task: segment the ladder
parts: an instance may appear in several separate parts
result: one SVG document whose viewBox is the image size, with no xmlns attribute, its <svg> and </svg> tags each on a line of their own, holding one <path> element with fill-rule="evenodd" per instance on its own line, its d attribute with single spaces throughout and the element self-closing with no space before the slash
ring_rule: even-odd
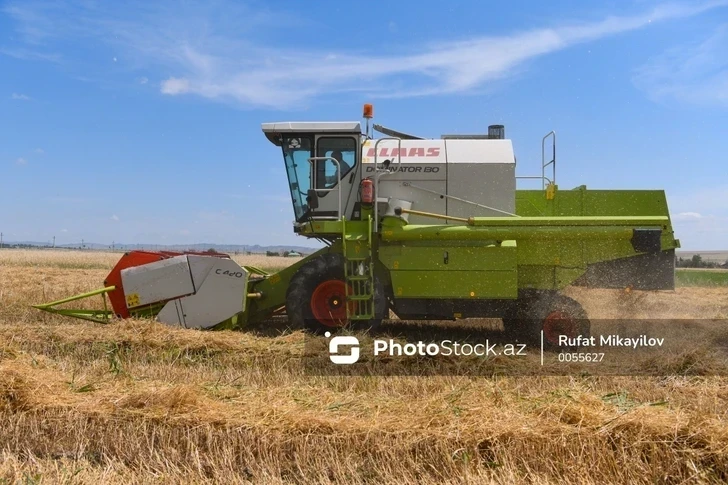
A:
<svg viewBox="0 0 728 485">
<path fill-rule="evenodd" d="M 347 317 L 348 321 L 365 320 L 370 320 L 374 318 L 374 279 L 372 255 L 372 216 L 368 215 L 366 233 L 362 230 L 347 232 L 346 217 L 342 218 L 342 245 L 345 262 L 345 288 Z M 362 224 L 352 224 L 352 226 L 362 227 Z"/>
</svg>

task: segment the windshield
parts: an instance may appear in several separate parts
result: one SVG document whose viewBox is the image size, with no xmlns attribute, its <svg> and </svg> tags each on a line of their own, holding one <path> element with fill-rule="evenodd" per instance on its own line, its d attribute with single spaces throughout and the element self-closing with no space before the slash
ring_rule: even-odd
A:
<svg viewBox="0 0 728 485">
<path fill-rule="evenodd" d="M 307 193 L 310 187 L 310 166 L 308 159 L 312 156 L 311 151 L 311 139 L 302 137 L 285 137 L 282 144 L 287 174 L 289 182 L 296 221 L 300 221 L 308 211 L 308 205 L 306 201 Z"/>
</svg>

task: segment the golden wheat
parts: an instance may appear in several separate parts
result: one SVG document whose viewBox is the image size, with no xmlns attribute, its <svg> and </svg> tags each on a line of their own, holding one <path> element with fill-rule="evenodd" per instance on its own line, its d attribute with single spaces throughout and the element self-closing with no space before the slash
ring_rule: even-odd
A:
<svg viewBox="0 0 728 485">
<path fill-rule="evenodd" d="M 100 269 L 111 270 L 123 253 L 119 252 L 103 251 L 53 249 L 2 249 L 0 253 L 0 265 L 8 267 L 13 266 L 19 266 L 41 268 L 53 267 L 67 269 Z M 268 256 L 260 254 L 245 255 L 241 254 L 231 254 L 231 256 L 238 264 L 252 266 L 268 270 L 283 269 L 300 258 L 276 256 Z"/>
<path fill-rule="evenodd" d="M 728 392 L 725 379 L 716 377 L 522 377 L 482 378 L 449 376 L 427 377 L 314 377 L 306 375 L 300 361 L 305 336 L 301 330 L 260 326 L 245 332 L 206 332 L 176 329 L 146 321 L 127 321 L 106 325 L 69 320 L 28 309 L 29 305 L 97 288 L 119 255 L 95 254 L 51 254 L 0 251 L 0 482 L 59 483 L 461 483 L 465 482 L 600 483 L 722 483 L 728 480 Z M 595 318 L 615 317 L 621 308 L 638 309 L 650 315 L 678 312 L 686 318 L 728 316 L 728 289 L 683 289 L 655 294 L 569 289 Z"/>
</svg>

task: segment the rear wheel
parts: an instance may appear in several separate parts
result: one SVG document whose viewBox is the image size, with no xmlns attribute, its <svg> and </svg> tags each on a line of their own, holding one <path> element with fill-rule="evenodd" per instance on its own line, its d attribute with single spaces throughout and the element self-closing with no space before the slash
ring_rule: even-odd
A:
<svg viewBox="0 0 728 485">
<path fill-rule="evenodd" d="M 579 336 L 590 337 L 590 323 L 582 306 L 576 301 L 571 298 L 554 291 L 523 292 L 514 306 L 506 314 L 503 319 L 506 332 L 512 338 L 518 341 L 534 344 L 539 343 L 543 332 L 544 347 L 548 349 L 560 349 L 564 350 L 576 348 L 572 345 L 560 345 L 560 338 L 565 337 L 572 339 Z"/>
<path fill-rule="evenodd" d="M 367 321 L 353 321 L 350 326 L 347 319 L 346 284 L 344 276 L 344 258 L 341 254 L 327 253 L 314 259 L 302 266 L 291 280 L 286 299 L 286 310 L 290 322 L 295 326 L 300 326 L 313 333 L 322 334 L 328 331 L 333 332 L 339 328 L 346 327 L 364 330 L 371 330 L 377 327 L 385 317 L 387 310 L 387 302 L 383 286 L 375 276 L 374 293 L 374 312 L 375 318 Z M 354 302 L 349 302 L 350 309 L 353 309 Z"/>
</svg>

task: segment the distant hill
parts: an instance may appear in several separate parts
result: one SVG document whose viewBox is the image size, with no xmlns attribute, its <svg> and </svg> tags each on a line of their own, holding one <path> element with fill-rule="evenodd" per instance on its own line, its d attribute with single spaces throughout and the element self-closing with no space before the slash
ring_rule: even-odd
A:
<svg viewBox="0 0 728 485">
<path fill-rule="evenodd" d="M 728 261 L 728 250 L 714 250 L 698 251 L 676 250 L 676 257 L 686 259 L 691 259 L 693 255 L 698 254 L 700 255 L 703 261 L 707 261 L 721 263 Z"/>
<path fill-rule="evenodd" d="M 304 254 L 310 254 L 320 249 L 316 247 L 311 247 L 288 245 L 278 245 L 272 246 L 250 245 L 223 244 L 209 243 L 198 243 L 196 244 L 172 244 L 168 245 L 156 244 L 114 244 L 113 249 L 119 251 L 144 250 L 195 251 L 201 252 L 210 249 L 226 253 L 243 253 L 247 252 L 256 253 L 294 251 Z M 49 247 L 48 243 L 44 243 L 32 241 L 24 241 L 16 242 L 8 241 L 3 243 L 4 247 L 14 246 L 18 245 L 36 247 Z M 95 243 L 84 243 L 83 249 L 96 250 L 108 250 L 112 249 L 111 245 Z M 55 248 L 68 249 L 77 249 L 81 247 L 80 243 L 76 244 L 58 244 Z"/>
</svg>

